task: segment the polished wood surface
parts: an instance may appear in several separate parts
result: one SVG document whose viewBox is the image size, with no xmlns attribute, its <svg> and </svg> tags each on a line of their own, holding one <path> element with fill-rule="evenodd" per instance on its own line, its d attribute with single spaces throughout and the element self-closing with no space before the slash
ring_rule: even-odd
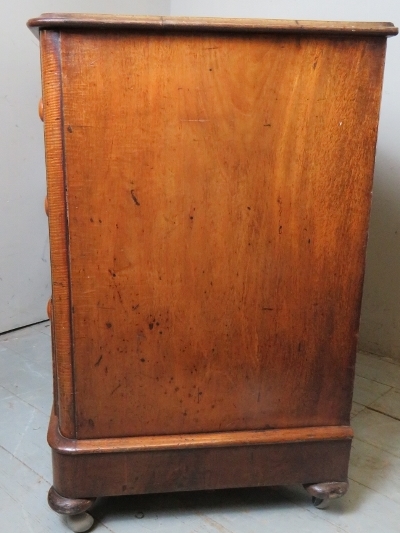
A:
<svg viewBox="0 0 400 533">
<path fill-rule="evenodd" d="M 56 490 L 66 498 L 82 498 L 166 492 L 230 488 L 309 483 L 315 483 L 320 480 L 329 480 L 346 481 L 351 444 L 350 440 L 338 441 L 284 443 L 262 446 L 240 446 L 228 448 L 201 448 L 177 450 L 145 451 L 137 453 L 120 452 L 104 454 L 70 455 L 62 454 L 53 451 L 53 467 L 54 477 L 53 484 Z"/>
<path fill-rule="evenodd" d="M 80 514 L 90 509 L 93 505 L 95 499 L 73 499 L 65 498 L 59 494 L 57 492 L 52 486 L 48 494 L 48 502 L 50 507 L 57 512 L 68 515 Z"/>
<path fill-rule="evenodd" d="M 229 443 L 217 443 L 214 447 L 210 439 L 206 445 L 192 446 L 168 446 L 168 438 L 164 438 L 167 446 L 124 447 L 125 438 L 119 443 L 110 439 L 109 445 L 99 449 L 88 441 L 75 441 L 80 450 L 66 449 L 65 442 L 58 436 L 57 419 L 53 415 L 49 430 L 49 441 L 53 447 L 53 485 L 58 494 L 70 499 L 133 494 L 242 487 L 302 483 L 309 484 L 324 481 L 346 482 L 349 457 L 351 446 L 351 437 L 348 430 L 326 432 L 310 430 L 313 434 L 311 439 L 304 433 L 287 432 L 282 439 L 268 439 L 250 442 L 243 442 L 238 438 Z M 146 438 L 138 438 L 144 443 Z"/>
<path fill-rule="evenodd" d="M 226 18 L 167 17 L 149 16 L 142 16 L 69 13 L 45 13 L 39 17 L 29 20 L 27 25 L 36 33 L 41 28 L 51 28 L 106 29 L 110 30 L 121 29 L 135 30 L 139 29 L 176 30 L 182 31 L 249 32 L 266 32 L 277 33 L 281 32 L 300 33 L 331 33 L 358 35 L 381 35 L 388 36 L 397 34 L 398 30 L 392 23 L 384 22 L 358 22 L 336 21 L 293 20 Z"/>
<path fill-rule="evenodd" d="M 44 99 L 40 98 L 38 106 L 38 113 L 41 120 L 44 121 L 43 101 L 43 100 Z"/>
<path fill-rule="evenodd" d="M 380 95 L 385 38 L 377 37 L 365 39 L 280 36 L 237 36 L 193 35 L 165 36 L 75 32 L 63 35 L 59 45 L 63 106 L 63 131 L 66 162 L 65 179 L 68 198 L 68 241 L 73 341 L 74 387 L 77 438 L 92 438 L 227 431 L 348 424 L 349 418 Z"/>
<path fill-rule="evenodd" d="M 301 23 L 295 22 L 125 18 L 57 15 L 29 22 L 41 27 L 43 95 L 52 276 L 52 318 L 55 402 L 48 440 L 53 449 L 54 489 L 61 498 L 76 500 L 104 495 L 292 483 L 345 485 L 352 433 L 349 422 L 386 37 L 398 31 L 389 24 Z"/>
<path fill-rule="evenodd" d="M 57 399 L 55 409 L 59 417 L 60 428 L 64 436 L 71 438 L 75 436 L 75 417 L 72 348 L 70 320 L 71 313 L 70 300 L 68 254 L 68 235 L 67 210 L 64 179 L 65 173 L 63 150 L 63 136 L 61 90 L 61 70 L 59 48 L 59 34 L 55 32 L 46 32 L 41 39 L 41 55 L 42 69 L 44 130 L 46 150 L 47 199 L 49 223 L 51 269 L 52 283 L 52 330 L 54 365 L 54 394 Z"/>
<path fill-rule="evenodd" d="M 117 450 L 121 452 L 136 452 L 150 450 L 187 449 L 198 448 L 247 446 L 332 440 L 352 440 L 353 432 L 350 426 L 332 426 L 312 428 L 302 428 L 258 431 L 240 431 L 217 433 L 206 433 L 178 435 L 168 435 L 135 437 L 95 439 L 67 439 L 60 434 L 57 417 L 53 413 L 51 418 L 48 435 L 49 445 L 60 454 L 73 454 L 111 453 Z"/>
</svg>

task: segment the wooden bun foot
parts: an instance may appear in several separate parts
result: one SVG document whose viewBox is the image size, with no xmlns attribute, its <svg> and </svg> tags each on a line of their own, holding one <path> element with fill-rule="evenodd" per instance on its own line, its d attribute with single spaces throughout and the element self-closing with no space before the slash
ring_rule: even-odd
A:
<svg viewBox="0 0 400 533">
<path fill-rule="evenodd" d="M 51 509 L 62 515 L 67 515 L 66 522 L 69 528 L 76 533 L 82 533 L 87 531 L 92 527 L 94 520 L 90 514 L 85 511 L 89 510 L 92 507 L 96 499 L 94 498 L 76 499 L 66 498 L 57 493 L 53 486 L 51 487 L 48 494 L 48 502 Z"/>
<path fill-rule="evenodd" d="M 312 497 L 312 501 L 314 506 L 320 509 L 324 509 L 328 507 L 331 500 L 339 498 L 343 496 L 347 491 L 349 486 L 348 482 L 323 482 L 325 483 L 309 484 L 303 485 L 305 489 Z"/>
</svg>

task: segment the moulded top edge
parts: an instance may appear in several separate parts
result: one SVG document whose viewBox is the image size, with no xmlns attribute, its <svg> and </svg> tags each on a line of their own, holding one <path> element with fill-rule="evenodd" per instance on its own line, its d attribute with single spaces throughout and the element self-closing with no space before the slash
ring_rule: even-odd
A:
<svg viewBox="0 0 400 533">
<path fill-rule="evenodd" d="M 110 30 L 115 29 L 156 29 L 160 30 L 230 32 L 274 33 L 284 32 L 291 33 L 350 34 L 393 36 L 398 33 L 398 28 L 388 22 L 352 22 L 330 21 L 295 20 L 261 19 L 231 18 L 205 18 L 183 17 L 136 16 L 120 15 L 61 13 L 46 13 L 37 18 L 30 19 L 27 24 L 37 36 L 39 29 L 60 29 L 65 28 Z"/>
</svg>

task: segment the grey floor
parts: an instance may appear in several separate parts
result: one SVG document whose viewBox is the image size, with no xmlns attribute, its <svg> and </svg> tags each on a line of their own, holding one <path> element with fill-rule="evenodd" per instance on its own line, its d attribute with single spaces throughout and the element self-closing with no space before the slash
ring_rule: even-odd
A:
<svg viewBox="0 0 400 533">
<path fill-rule="evenodd" d="M 96 521 L 93 530 L 100 532 L 215 533 L 301 532 L 336 533 L 400 533 L 400 366 L 391 361 L 360 353 L 358 357 L 352 423 L 356 437 L 353 442 L 350 469 L 350 490 L 344 498 L 333 503 L 328 510 L 318 510 L 312 507 L 310 499 L 300 486 L 128 497 L 103 499 L 94 511 Z M 56 533 L 69 531 L 61 518 L 48 508 L 46 498 L 51 482 L 50 452 L 46 442 L 46 433 L 51 406 L 52 386 L 50 352 L 50 328 L 47 322 L 0 336 L 0 533 Z"/>
</svg>

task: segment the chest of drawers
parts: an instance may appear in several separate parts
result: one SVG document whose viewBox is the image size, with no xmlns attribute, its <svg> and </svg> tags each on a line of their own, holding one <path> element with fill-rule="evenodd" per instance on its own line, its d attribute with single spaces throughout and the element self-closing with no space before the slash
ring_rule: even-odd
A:
<svg viewBox="0 0 400 533">
<path fill-rule="evenodd" d="M 319 504 L 345 493 L 352 432 L 349 422 L 386 37 L 398 31 L 390 24 L 250 20 L 153 18 L 76 15 L 45 15 L 28 23 L 40 33 L 52 282 L 52 298 L 49 307 L 53 335 L 54 403 L 48 438 L 53 452 L 54 485 L 49 494 L 50 505 L 58 512 L 81 517 L 97 496 L 303 483 Z"/>
</svg>

